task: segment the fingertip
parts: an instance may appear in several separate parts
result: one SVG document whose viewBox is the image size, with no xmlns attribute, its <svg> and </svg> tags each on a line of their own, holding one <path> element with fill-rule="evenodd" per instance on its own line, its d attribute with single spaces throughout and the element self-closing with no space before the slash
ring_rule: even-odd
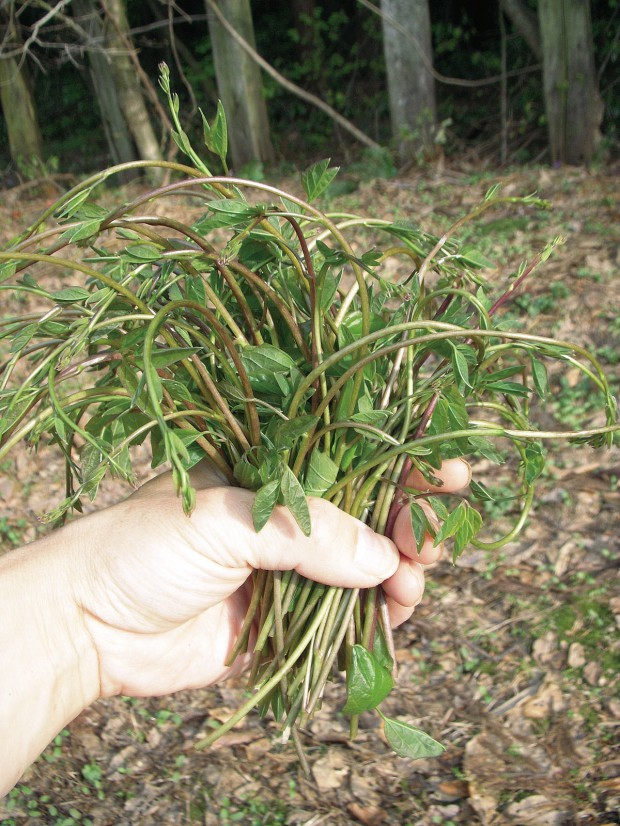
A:
<svg viewBox="0 0 620 826">
<path fill-rule="evenodd" d="M 399 555 L 396 545 L 389 539 L 374 532 L 367 526 L 360 522 L 353 561 L 355 566 L 366 575 L 376 580 L 377 584 L 389 578 L 396 572 L 399 562 Z"/>
</svg>

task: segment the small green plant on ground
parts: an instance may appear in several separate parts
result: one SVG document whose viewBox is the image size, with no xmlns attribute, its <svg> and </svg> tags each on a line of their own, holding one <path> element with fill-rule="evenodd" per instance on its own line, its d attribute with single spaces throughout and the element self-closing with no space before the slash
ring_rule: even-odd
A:
<svg viewBox="0 0 620 826">
<path fill-rule="evenodd" d="M 599 447 L 610 444 L 617 425 L 615 401 L 598 360 L 577 344 L 509 330 L 501 320 L 503 307 L 560 240 L 556 239 L 516 273 L 502 291 L 490 287 L 484 277 L 486 261 L 477 250 L 457 245 L 457 231 L 497 206 L 546 207 L 537 198 L 502 197 L 493 189 L 478 207 L 437 238 L 408 223 L 324 213 L 313 205 L 337 175 L 325 160 L 303 174 L 306 201 L 262 182 L 212 175 L 190 144 L 178 121 L 178 104 L 164 68 L 161 79 L 175 123 L 175 138 L 194 166 L 166 162 L 154 165 L 173 171 L 175 180 L 108 211 L 92 197 L 97 186 L 122 170 L 149 167 L 147 162 L 121 165 L 92 176 L 64 195 L 0 254 L 0 290 L 32 299 L 33 310 L 0 322 L 0 337 L 10 344 L 0 383 L 0 460 L 24 439 L 32 447 L 53 443 L 65 458 L 67 496 L 48 516 L 62 522 L 87 497 L 93 498 L 107 472 L 133 482 L 132 447 L 149 441 L 153 467 L 170 465 L 174 484 L 189 514 L 195 502 L 189 470 L 206 457 L 229 482 L 255 491 L 253 518 L 259 532 L 278 504 L 288 508 L 305 534 L 312 530 L 306 496 L 321 496 L 388 536 L 399 508 L 407 506 L 418 547 L 430 535 L 436 543 L 451 539 L 455 559 L 470 541 L 492 552 L 516 536 L 526 521 L 545 462 L 544 439 L 567 438 Z M 247 648 L 252 626 L 259 624 L 249 679 L 251 698 L 198 745 L 206 747 L 257 706 L 263 715 L 270 710 L 299 749 L 299 730 L 319 707 L 324 686 L 336 666 L 346 671 L 347 698 L 344 707 L 354 735 L 360 713 L 377 709 L 388 741 L 398 754 L 411 757 L 438 755 L 443 748 L 423 731 L 381 712 L 380 706 L 393 687 L 394 655 L 386 602 L 380 587 L 363 592 L 317 585 L 292 572 L 254 572 L 254 596 L 232 660 Z M 444 459 L 474 454 L 500 463 L 506 450 L 513 451 L 519 507 L 505 536 L 483 539 L 481 504 L 494 494 L 474 480 L 470 499 L 437 495 L 429 499 L 443 524 L 436 529 L 419 503 L 421 492 L 406 486 L 413 467 L 431 482 Z M 558 362 L 582 373 L 607 421 L 603 427 L 541 432 L 530 419 L 530 401 L 548 397 L 547 363 Z M 205 143 L 226 165 L 227 127 L 221 107 L 213 123 L 204 122 Z M 199 199 L 201 212 L 189 223 L 175 215 L 174 197 Z M 64 287 L 45 287 L 50 272 L 63 274 Z M 368 250 L 361 243 L 369 231 L 379 240 Z"/>
</svg>

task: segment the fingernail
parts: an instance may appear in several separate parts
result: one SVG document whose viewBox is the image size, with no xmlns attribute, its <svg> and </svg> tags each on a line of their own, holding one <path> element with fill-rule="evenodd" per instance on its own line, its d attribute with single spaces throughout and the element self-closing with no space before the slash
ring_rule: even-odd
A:
<svg viewBox="0 0 620 826">
<path fill-rule="evenodd" d="M 466 484 L 463 486 L 465 487 L 469 486 L 470 483 L 472 478 L 472 468 L 470 464 L 467 460 L 463 459 L 462 460 L 466 466 L 468 474 Z"/>
<path fill-rule="evenodd" d="M 388 538 L 380 536 L 369 528 L 363 526 L 358 533 L 354 560 L 355 566 L 369 576 L 379 581 L 383 581 L 392 575 L 397 570 L 399 556 L 395 546 Z"/>
</svg>

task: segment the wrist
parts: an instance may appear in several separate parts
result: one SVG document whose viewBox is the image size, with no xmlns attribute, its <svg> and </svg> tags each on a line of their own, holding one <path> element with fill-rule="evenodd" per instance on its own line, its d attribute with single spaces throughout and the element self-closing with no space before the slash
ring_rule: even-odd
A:
<svg viewBox="0 0 620 826">
<path fill-rule="evenodd" d="M 86 629 L 82 612 L 73 598 L 75 577 L 79 575 L 80 568 L 71 527 L 0 558 L 0 602 L 3 606 L 3 620 L 0 632 L 0 663 L 7 680 L 0 706 L 0 739 L 3 743 L 0 759 L 0 793 L 10 787 L 60 730 L 99 696 L 99 680 L 97 656 Z"/>
</svg>

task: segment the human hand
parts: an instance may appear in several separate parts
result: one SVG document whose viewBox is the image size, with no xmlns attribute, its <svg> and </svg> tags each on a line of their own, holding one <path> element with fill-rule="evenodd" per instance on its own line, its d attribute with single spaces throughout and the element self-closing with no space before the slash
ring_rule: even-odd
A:
<svg viewBox="0 0 620 826">
<path fill-rule="evenodd" d="M 382 583 L 394 625 L 408 619 L 424 590 L 424 567 L 438 559 L 442 548 L 435 548 L 429 536 L 418 554 L 406 506 L 397 514 L 391 542 L 323 499 L 309 499 L 313 532 L 305 538 L 287 509 L 278 506 L 261 532 L 255 533 L 250 512 L 254 493 L 228 485 L 211 466 L 202 462 L 191 475 L 197 491 L 196 508 L 190 519 L 184 515 L 168 474 L 156 478 L 119 504 L 68 525 L 79 573 L 75 578 L 75 598 L 83 611 L 85 625 L 98 655 L 101 697 L 120 693 L 137 696 L 156 695 L 210 684 L 240 670 L 246 662 L 241 656 L 231 669 L 224 664 L 241 628 L 250 597 L 252 569 L 296 570 L 305 577 L 330 585 L 365 588 Z M 442 492 L 452 492 L 468 484 L 469 468 L 462 460 L 447 461 L 438 474 L 443 481 Z M 414 471 L 407 484 L 421 490 L 436 491 Z"/>
</svg>

